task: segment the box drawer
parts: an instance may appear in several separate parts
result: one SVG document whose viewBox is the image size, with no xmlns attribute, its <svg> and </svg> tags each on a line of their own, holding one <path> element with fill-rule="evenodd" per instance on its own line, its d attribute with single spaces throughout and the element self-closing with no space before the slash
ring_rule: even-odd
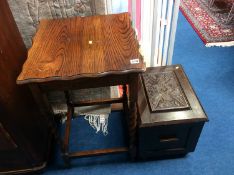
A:
<svg viewBox="0 0 234 175">
<path fill-rule="evenodd" d="M 164 126 L 152 127 L 142 128 L 139 132 L 139 150 L 160 150 L 165 149 L 184 148 L 186 145 L 186 140 L 188 136 L 190 128 L 190 125 L 172 125 L 168 126 Z"/>
</svg>

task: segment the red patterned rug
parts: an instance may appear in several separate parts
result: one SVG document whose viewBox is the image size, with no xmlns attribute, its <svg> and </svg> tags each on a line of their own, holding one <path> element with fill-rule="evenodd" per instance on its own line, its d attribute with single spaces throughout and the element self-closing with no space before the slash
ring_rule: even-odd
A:
<svg viewBox="0 0 234 175">
<path fill-rule="evenodd" d="M 227 23 L 228 16 L 231 8 L 234 2 L 234 0 L 216 0 L 210 9 L 208 2 L 211 0 L 181 0 L 180 10 L 181 10 L 183 14 L 192 26 L 202 40 L 205 44 L 207 46 L 234 46 L 234 20 L 233 16 Z"/>
</svg>

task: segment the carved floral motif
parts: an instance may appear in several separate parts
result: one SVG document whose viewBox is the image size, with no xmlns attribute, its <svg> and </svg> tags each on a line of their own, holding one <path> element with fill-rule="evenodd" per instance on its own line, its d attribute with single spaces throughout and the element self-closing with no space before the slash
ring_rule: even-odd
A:
<svg viewBox="0 0 234 175">
<path fill-rule="evenodd" d="M 143 78 L 146 90 L 150 105 L 152 111 L 160 111 L 174 109 L 182 109 L 190 107 L 181 87 L 178 81 L 174 72 L 172 71 L 168 71 L 170 72 L 151 73 L 143 74 Z"/>
</svg>

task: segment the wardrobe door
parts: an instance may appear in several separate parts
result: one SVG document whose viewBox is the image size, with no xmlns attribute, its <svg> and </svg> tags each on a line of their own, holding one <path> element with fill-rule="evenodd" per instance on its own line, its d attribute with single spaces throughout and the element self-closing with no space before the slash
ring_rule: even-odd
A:
<svg viewBox="0 0 234 175">
<path fill-rule="evenodd" d="M 0 175 L 2 172 L 11 174 L 14 172 L 20 172 L 31 171 L 43 168 L 46 164 L 50 140 L 50 132 L 48 126 L 48 119 L 45 119 L 40 113 L 33 99 L 31 92 L 27 86 L 20 86 L 16 84 L 16 79 L 20 72 L 21 72 L 22 66 L 27 56 L 27 50 L 23 42 L 7 2 L 7 0 L 0 0 Z"/>
<path fill-rule="evenodd" d="M 23 150 L 21 150 L 19 146 L 16 143 L 13 138 L 7 130 L 3 127 L 2 123 L 0 123 L 0 174 L 4 172 L 7 173 L 12 173 L 16 170 L 22 170 L 26 168 L 27 168 L 30 163 L 30 161 L 28 160 L 26 155 Z"/>
<path fill-rule="evenodd" d="M 17 146 L 13 139 L 12 138 L 0 122 L 0 151 L 3 151 L 15 149 L 17 148 Z"/>
</svg>

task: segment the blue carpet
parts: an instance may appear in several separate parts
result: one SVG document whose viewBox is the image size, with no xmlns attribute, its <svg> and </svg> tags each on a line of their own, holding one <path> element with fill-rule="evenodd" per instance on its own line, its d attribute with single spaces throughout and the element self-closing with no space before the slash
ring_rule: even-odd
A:
<svg viewBox="0 0 234 175">
<path fill-rule="evenodd" d="M 142 174 L 146 175 L 159 174 L 167 175 L 171 174 L 188 175 L 221 175 L 219 174 L 229 175 L 234 174 L 234 47 L 230 48 L 206 48 L 200 39 L 182 15 L 180 13 L 173 60 L 173 64 L 182 64 L 210 120 L 205 126 L 202 133 L 195 152 L 189 154 L 184 158 L 132 163 L 128 160 L 126 154 L 112 156 L 108 156 L 80 159 L 72 161 L 72 168 L 68 169 L 64 169 L 58 154 L 53 166 L 52 164 L 44 174 L 49 175 L 59 175 L 87 174 L 104 175 L 102 174 L 138 175 Z M 110 133 L 106 138 L 100 134 L 95 134 L 93 129 L 85 126 L 88 124 L 80 118 L 78 118 L 79 122 L 72 122 L 78 125 L 77 131 L 72 131 L 72 145 L 81 146 L 86 148 L 95 147 L 103 147 L 111 145 L 122 145 L 126 144 L 125 140 L 123 136 L 124 128 L 121 128 L 121 113 L 115 113 L 111 114 L 109 127 Z"/>
</svg>

